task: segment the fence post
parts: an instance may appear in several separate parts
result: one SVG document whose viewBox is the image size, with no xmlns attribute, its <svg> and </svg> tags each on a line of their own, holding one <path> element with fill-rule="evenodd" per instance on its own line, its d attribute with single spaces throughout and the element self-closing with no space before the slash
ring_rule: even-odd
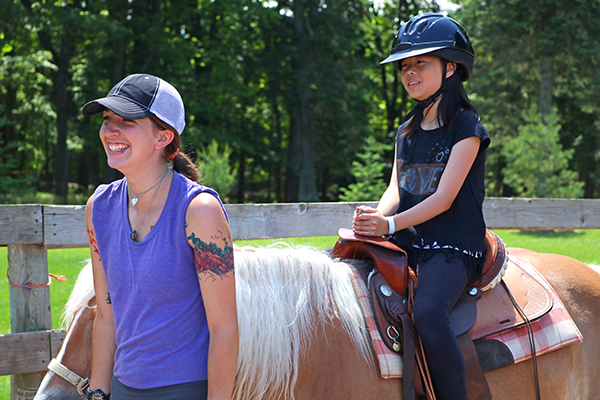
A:
<svg viewBox="0 0 600 400">
<path fill-rule="evenodd" d="M 50 291 L 48 286 L 29 289 L 11 286 L 9 290 L 11 333 L 17 333 L 52 329 L 52 325 L 50 301 Z M 8 244 L 8 273 L 11 281 L 17 284 L 42 284 L 48 282 L 48 268 L 47 247 L 36 244 Z M 11 376 L 11 400 L 28 400 L 32 399 L 44 376 L 45 372 L 21 374 Z"/>
</svg>

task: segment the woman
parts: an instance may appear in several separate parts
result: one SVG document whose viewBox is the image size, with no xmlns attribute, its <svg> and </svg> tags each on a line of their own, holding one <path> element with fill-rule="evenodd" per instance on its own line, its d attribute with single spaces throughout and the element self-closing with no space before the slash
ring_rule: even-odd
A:
<svg viewBox="0 0 600 400">
<path fill-rule="evenodd" d="M 81 111 L 85 117 L 103 112 L 100 136 L 110 167 L 118 169 L 125 177 L 108 185 L 101 185 L 87 202 L 86 219 L 98 306 L 93 332 L 92 374 L 88 398 L 93 400 L 114 399 L 231 399 L 237 360 L 238 339 L 232 240 L 225 210 L 215 190 L 197 184 L 198 173 L 191 161 L 181 151 L 181 135 L 185 125 L 185 113 L 182 99 L 174 87 L 159 77 L 137 73 L 127 77 L 113 87 L 107 97 L 88 102 Z"/>
<path fill-rule="evenodd" d="M 391 55 L 381 63 L 392 63 L 401 73 L 402 84 L 411 97 L 417 101 L 416 107 L 407 117 L 408 121 L 399 127 L 396 139 L 396 155 L 391 180 L 376 209 L 362 206 L 358 208 L 353 221 L 354 232 L 369 236 L 391 235 L 389 239 L 408 252 L 410 265 L 416 270 L 418 281 L 413 310 L 414 323 L 424 347 L 436 396 L 439 400 L 452 399 L 467 400 L 465 363 L 461 351 L 449 324 L 449 312 L 465 289 L 468 281 L 480 275 L 485 257 L 485 236 L 486 228 L 482 208 L 485 192 L 484 179 L 485 153 L 490 141 L 488 133 L 479 120 L 478 114 L 466 95 L 462 83 L 470 78 L 474 60 L 474 52 L 466 32 L 456 21 L 439 14 L 424 14 L 413 18 L 402 26 L 392 47 Z"/>
</svg>

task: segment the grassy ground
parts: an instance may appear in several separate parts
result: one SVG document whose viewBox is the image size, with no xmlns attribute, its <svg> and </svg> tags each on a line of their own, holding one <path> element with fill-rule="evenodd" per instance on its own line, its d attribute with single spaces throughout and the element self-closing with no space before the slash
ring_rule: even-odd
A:
<svg viewBox="0 0 600 400">
<path fill-rule="evenodd" d="M 545 231 L 541 232 L 531 231 L 496 230 L 495 232 L 504 240 L 508 247 L 521 247 L 539 252 L 560 254 L 570 256 L 588 264 L 600 264 L 600 230 L 580 230 L 561 232 Z M 48 251 L 49 272 L 64 275 L 69 279 L 65 282 L 54 281 L 50 288 L 52 307 L 52 325 L 54 329 L 60 328 L 60 317 L 62 309 L 75 282 L 78 273 L 89 255 L 89 251 L 86 247 L 79 249 L 57 249 Z M 7 278 L 3 271 L 7 271 L 7 251 L 5 247 L 0 249 L 0 334 L 10 333 L 9 287 Z M 337 238 L 332 236 L 325 237 L 297 238 L 282 240 L 259 240 L 237 241 L 236 244 L 242 246 L 246 245 L 261 246 L 282 241 L 293 245 L 310 245 L 320 250 L 328 248 L 334 245 Z M 10 376 L 0 377 L 0 399 L 8 399 L 10 395 Z"/>
</svg>

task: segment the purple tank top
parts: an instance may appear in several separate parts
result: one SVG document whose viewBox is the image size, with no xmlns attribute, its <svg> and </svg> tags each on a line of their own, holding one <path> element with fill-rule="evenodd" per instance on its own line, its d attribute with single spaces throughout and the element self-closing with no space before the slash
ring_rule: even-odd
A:
<svg viewBox="0 0 600 400">
<path fill-rule="evenodd" d="M 195 268 L 193 252 L 186 239 L 185 224 L 185 212 L 190 201 L 201 192 L 208 192 L 220 200 L 218 195 L 214 190 L 197 184 L 174 172 L 168 198 L 159 220 L 142 242 L 133 242 L 129 236 L 131 231 L 127 214 L 127 183 L 126 178 L 98 188 L 94 194 L 92 219 L 96 234 L 100 255 L 107 278 L 112 303 L 116 333 L 117 348 L 115 357 L 114 376 L 124 384 L 133 388 L 146 389 L 207 379 L 207 365 L 209 334 L 203 301 Z M 98 301 L 105 301 L 104 295 L 100 295 Z"/>
</svg>

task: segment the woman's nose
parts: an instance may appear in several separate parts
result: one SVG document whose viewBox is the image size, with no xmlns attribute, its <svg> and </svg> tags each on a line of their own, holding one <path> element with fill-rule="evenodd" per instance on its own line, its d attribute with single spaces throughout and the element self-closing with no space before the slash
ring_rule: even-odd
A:
<svg viewBox="0 0 600 400">
<path fill-rule="evenodd" d="M 118 126 L 113 120 L 109 120 L 104 122 L 101 132 L 106 135 L 113 136 L 119 134 L 120 130 L 119 131 Z"/>
</svg>

